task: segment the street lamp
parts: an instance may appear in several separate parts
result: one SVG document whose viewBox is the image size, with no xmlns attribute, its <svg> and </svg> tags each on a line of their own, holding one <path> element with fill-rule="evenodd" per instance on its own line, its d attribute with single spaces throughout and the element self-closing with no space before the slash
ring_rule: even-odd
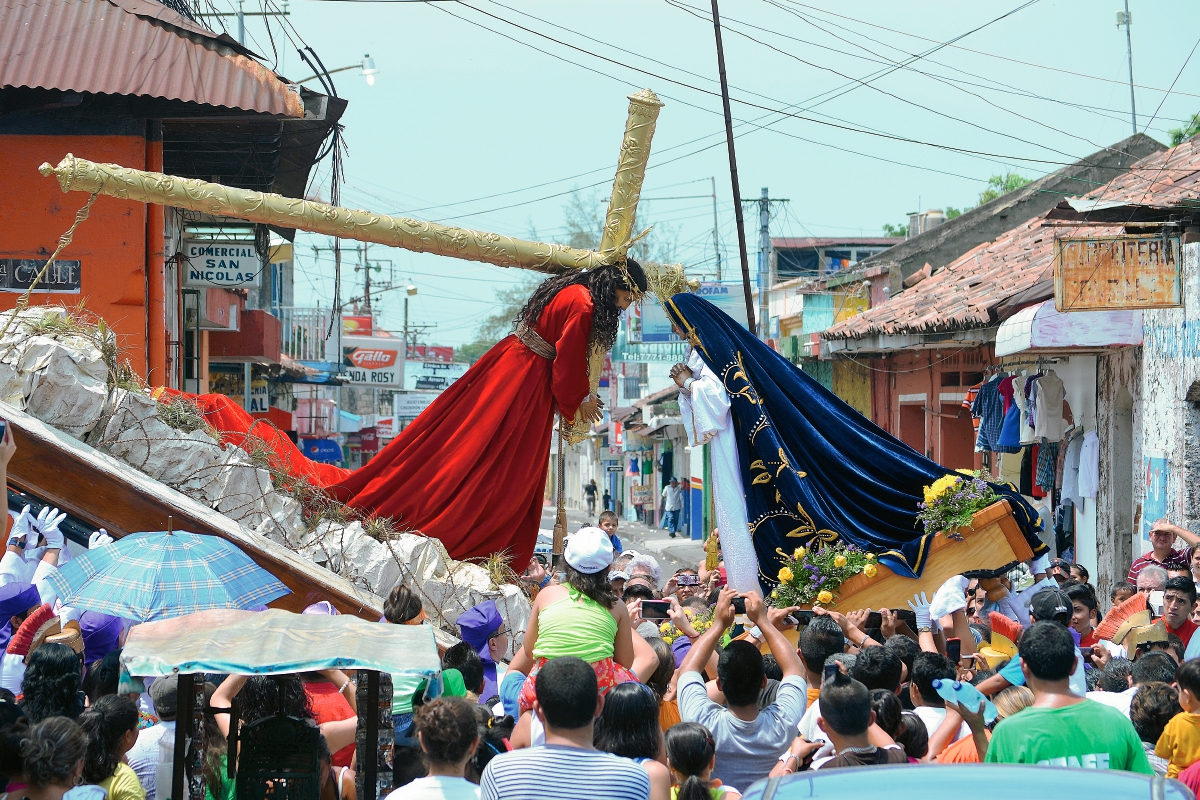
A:
<svg viewBox="0 0 1200 800">
<path fill-rule="evenodd" d="M 405 359 L 407 360 L 409 356 L 408 331 L 408 316 L 409 298 L 418 294 L 418 288 L 414 285 L 406 285 L 405 291 L 406 293 L 404 300 L 404 332 L 403 332 L 405 352 Z"/>
<path fill-rule="evenodd" d="M 366 78 L 366 83 L 370 86 L 375 85 L 375 77 L 380 71 L 376 69 L 374 60 L 369 54 L 365 54 L 361 62 L 351 65 L 331 70 L 321 74 L 326 75 L 330 75 L 341 72 L 357 69 L 361 70 L 361 75 Z M 297 82 L 297 85 L 316 80 L 322 76 L 315 74 Z"/>
</svg>

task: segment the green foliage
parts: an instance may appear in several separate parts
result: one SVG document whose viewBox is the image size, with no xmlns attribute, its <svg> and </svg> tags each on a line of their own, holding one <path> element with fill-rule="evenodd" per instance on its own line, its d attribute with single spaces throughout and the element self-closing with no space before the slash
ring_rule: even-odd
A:
<svg viewBox="0 0 1200 800">
<path fill-rule="evenodd" d="M 1181 128 L 1173 128 L 1168 131 L 1170 138 L 1170 145 L 1173 147 L 1178 145 L 1187 140 L 1200 134 L 1200 112 L 1192 115 L 1185 126 Z"/>
<path fill-rule="evenodd" d="M 898 225 L 884 224 L 883 229 L 884 235 L 890 237 L 907 237 L 908 231 L 908 225 Z"/>
<path fill-rule="evenodd" d="M 923 523 L 927 533 L 936 533 L 940 531 L 950 538 L 961 539 L 958 529 L 971 527 L 974 515 L 996 501 L 996 493 L 984 479 L 982 471 L 959 470 L 945 475 L 924 488 L 924 502 L 919 504 L 918 520 Z"/>
<path fill-rule="evenodd" d="M 967 211 L 971 210 L 971 207 L 966 207 L 961 209 L 951 206 L 947 206 L 945 210 L 946 219 L 948 221 L 960 216 Z"/>
<path fill-rule="evenodd" d="M 979 201 L 981 205 L 1027 184 L 1031 181 L 1011 171 L 1002 175 L 994 175 L 989 178 L 988 187 L 979 195 Z"/>
</svg>

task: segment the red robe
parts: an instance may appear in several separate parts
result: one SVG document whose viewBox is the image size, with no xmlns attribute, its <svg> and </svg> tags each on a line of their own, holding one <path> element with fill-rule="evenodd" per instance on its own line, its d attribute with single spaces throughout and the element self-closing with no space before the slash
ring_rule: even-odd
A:
<svg viewBox="0 0 1200 800">
<path fill-rule="evenodd" d="M 454 559 L 476 558 L 507 549 L 514 569 L 522 572 L 532 556 L 539 528 L 556 408 L 571 419 L 589 393 L 588 354 L 594 304 L 586 286 L 574 285 L 561 290 L 543 310 L 534 329 L 558 351 L 553 362 L 533 353 L 512 334 L 497 344 L 368 463 L 330 488 L 337 498 L 360 510 L 396 519 L 400 526 L 440 539 Z"/>
</svg>

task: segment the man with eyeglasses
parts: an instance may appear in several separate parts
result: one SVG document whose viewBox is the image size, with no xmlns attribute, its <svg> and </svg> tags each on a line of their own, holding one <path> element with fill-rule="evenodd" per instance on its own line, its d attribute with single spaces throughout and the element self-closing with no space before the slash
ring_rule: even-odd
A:
<svg viewBox="0 0 1200 800">
<path fill-rule="evenodd" d="M 1200 538 L 1190 531 L 1171 523 L 1164 518 L 1155 522 L 1150 530 L 1149 535 L 1152 551 L 1134 560 L 1128 572 L 1127 582 L 1137 585 L 1139 575 L 1146 566 L 1153 565 L 1166 569 L 1171 568 L 1189 568 L 1190 550 L 1200 544 Z M 1183 540 L 1189 547 L 1183 550 L 1174 550 L 1173 545 L 1177 537 Z"/>
</svg>

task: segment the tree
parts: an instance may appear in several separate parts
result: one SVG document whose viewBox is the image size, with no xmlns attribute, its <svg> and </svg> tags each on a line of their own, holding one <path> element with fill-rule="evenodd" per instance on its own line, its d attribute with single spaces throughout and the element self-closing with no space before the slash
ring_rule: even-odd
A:
<svg viewBox="0 0 1200 800">
<path fill-rule="evenodd" d="M 988 187 L 979 195 L 979 204 L 984 204 L 1029 183 L 1029 179 L 1025 178 L 1014 172 L 1009 172 L 1002 175 L 994 175 L 989 178 Z"/>
<path fill-rule="evenodd" d="M 907 237 L 908 231 L 908 225 L 893 225 L 884 223 L 883 228 L 884 235 L 888 237 Z"/>
<path fill-rule="evenodd" d="M 1173 128 L 1168 131 L 1170 138 L 1170 145 L 1174 147 L 1191 138 L 1200 134 L 1200 112 L 1191 116 L 1184 128 Z"/>
<path fill-rule="evenodd" d="M 515 285 L 495 290 L 495 311 L 480 323 L 475 340 L 455 349 L 455 360 L 473 363 L 512 331 L 513 321 L 529 297 L 545 277 L 526 272 L 523 280 Z M 594 250 L 598 248 L 604 224 L 607 201 L 595 190 L 585 194 L 575 190 L 563 208 L 565 235 L 565 244 L 576 248 Z M 678 245 L 678 233 L 672 226 L 659 225 L 630 249 L 630 254 L 635 260 L 669 262 L 673 260 Z M 634 236 L 651 225 L 644 222 L 633 226 Z M 541 238 L 531 224 L 529 238 L 538 242 Z M 639 206 L 639 216 L 648 212 L 648 204 L 642 202 Z"/>
<path fill-rule="evenodd" d="M 967 211 L 971 210 L 970 206 L 961 209 L 951 206 L 947 206 L 945 212 L 947 221 L 960 216 Z"/>
</svg>

